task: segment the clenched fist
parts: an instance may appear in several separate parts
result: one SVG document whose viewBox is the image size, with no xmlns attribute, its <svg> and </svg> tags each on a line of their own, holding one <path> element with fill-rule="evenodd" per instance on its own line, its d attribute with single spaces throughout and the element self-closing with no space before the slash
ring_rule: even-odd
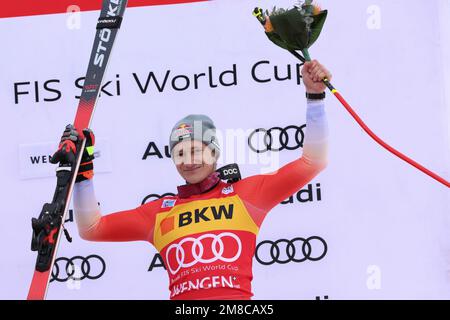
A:
<svg viewBox="0 0 450 320">
<path fill-rule="evenodd" d="M 321 93 L 325 91 L 326 87 L 322 80 L 326 77 L 330 82 L 332 77 L 330 72 L 322 65 L 316 60 L 312 60 L 304 63 L 301 73 L 306 90 L 307 93 Z"/>
</svg>

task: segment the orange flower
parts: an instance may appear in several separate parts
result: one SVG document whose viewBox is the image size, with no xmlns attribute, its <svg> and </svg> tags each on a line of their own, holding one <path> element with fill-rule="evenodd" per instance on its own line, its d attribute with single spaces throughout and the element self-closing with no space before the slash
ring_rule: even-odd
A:
<svg viewBox="0 0 450 320">
<path fill-rule="evenodd" d="M 267 17 L 266 20 L 264 27 L 265 28 L 265 32 L 269 33 L 274 31 L 274 29 L 271 22 L 269 17 Z"/>
<path fill-rule="evenodd" d="M 319 14 L 322 10 L 320 6 L 315 4 L 313 6 L 313 15 L 315 15 Z"/>
</svg>

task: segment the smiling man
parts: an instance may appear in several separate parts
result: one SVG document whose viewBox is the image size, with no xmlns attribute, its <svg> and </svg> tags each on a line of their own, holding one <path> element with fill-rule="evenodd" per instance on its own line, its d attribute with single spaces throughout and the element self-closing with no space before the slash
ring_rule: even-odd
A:
<svg viewBox="0 0 450 320">
<path fill-rule="evenodd" d="M 87 148 L 84 152 L 74 192 L 74 211 L 80 235 L 84 239 L 92 241 L 148 241 L 160 252 L 169 276 L 170 299 L 250 299 L 253 295 L 251 287 L 253 258 L 255 251 L 256 238 L 265 217 L 271 209 L 296 192 L 327 166 L 328 133 L 324 102 L 325 86 L 321 80 L 325 77 L 331 80 L 331 75 L 318 61 L 306 62 L 301 72 L 307 93 L 306 130 L 302 155 L 273 173 L 248 177 L 233 183 L 222 181 L 216 167 L 220 151 L 216 136 L 216 129 L 212 120 L 204 115 L 190 115 L 175 123 L 170 136 L 170 147 L 173 161 L 179 173 L 187 183 L 178 187 L 178 194 L 152 201 L 134 209 L 102 216 L 94 193 L 92 157 L 94 140 L 92 132 L 85 130 L 84 135 L 87 139 Z M 78 140 L 78 134 L 73 127 L 68 127 L 63 135 L 59 149 L 52 158 L 54 162 L 73 156 L 73 141 Z"/>
<path fill-rule="evenodd" d="M 177 122 L 173 128 L 170 138 L 169 144 L 173 160 L 179 173 L 188 184 L 192 185 L 201 182 L 215 170 L 217 166 L 217 161 L 220 155 L 220 148 L 217 141 L 215 124 L 207 115 L 189 115 Z"/>
</svg>

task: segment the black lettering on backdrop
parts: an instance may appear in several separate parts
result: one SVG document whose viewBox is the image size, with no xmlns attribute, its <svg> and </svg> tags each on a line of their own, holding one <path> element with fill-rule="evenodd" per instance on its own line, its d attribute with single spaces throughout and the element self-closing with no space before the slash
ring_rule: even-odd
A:
<svg viewBox="0 0 450 320">
<path fill-rule="evenodd" d="M 14 92 L 15 104 L 18 104 L 19 100 L 18 102 L 19 95 L 25 95 L 29 94 L 29 91 L 19 91 L 19 86 L 28 85 L 31 83 L 29 82 L 17 82 L 19 83 L 14 83 Z"/>
<path fill-rule="evenodd" d="M 153 71 L 149 72 L 145 80 L 136 73 L 132 74 L 141 93 L 146 94 L 153 82 L 158 92 L 162 92 L 167 89 L 167 84 L 170 83 L 173 90 L 178 91 L 184 91 L 192 88 L 196 90 L 200 89 L 200 79 L 206 77 L 210 88 L 216 88 L 220 85 L 227 87 L 232 86 L 236 86 L 238 82 L 237 75 L 237 65 L 233 63 L 233 67 L 229 70 L 222 71 L 217 75 L 212 66 L 208 66 L 208 73 L 203 73 L 193 74 L 192 77 L 182 74 L 172 76 L 172 71 L 167 69 L 163 80 L 161 76 L 159 79 Z M 218 79 L 218 84 L 213 80 Z"/>
<path fill-rule="evenodd" d="M 147 146 L 147 147 L 142 158 L 142 160 L 146 160 L 148 158 L 146 157 L 156 156 L 161 159 L 163 158 L 163 156 L 161 152 L 157 146 L 156 146 L 155 142 L 151 141 Z M 170 158 L 171 157 L 169 149 L 169 146 L 166 145 L 164 148 L 164 155 L 168 158 Z"/>
<path fill-rule="evenodd" d="M 156 254 L 155 254 L 153 258 L 150 266 L 148 270 L 148 271 L 152 271 L 154 268 L 159 267 L 163 267 L 165 270 L 166 268 L 162 259 L 161 255 L 158 253 Z"/>
<path fill-rule="evenodd" d="M 238 85 L 238 66 L 234 63 L 231 68 L 218 71 L 211 66 L 207 66 L 207 71 L 193 74 L 177 74 L 169 69 L 163 72 L 157 73 L 151 71 L 144 75 L 135 72 L 131 73 L 132 77 L 132 82 L 135 82 L 141 94 L 145 94 L 152 90 L 152 87 L 161 93 L 168 89 L 172 89 L 179 92 L 191 89 L 197 90 L 206 88 L 229 87 Z M 25 100 L 25 96 L 29 96 L 34 102 L 38 103 L 43 101 L 50 102 L 60 100 L 63 95 L 62 91 L 58 89 L 58 85 L 61 81 L 57 79 L 50 79 L 42 82 L 36 81 L 25 81 L 13 83 L 14 103 L 17 104 Z M 301 64 L 288 64 L 284 66 L 273 65 L 270 60 L 262 60 L 253 64 L 251 68 L 251 76 L 254 81 L 258 83 L 265 83 L 274 81 L 280 81 L 297 80 L 297 85 L 301 85 Z M 100 94 L 104 94 L 108 96 L 120 96 L 122 93 L 121 86 L 120 75 L 116 73 L 115 80 L 106 81 L 101 88 Z M 74 84 L 76 88 L 82 90 L 84 82 L 84 77 L 75 79 Z M 80 98 L 80 95 L 75 95 L 76 100 Z M 293 71 L 294 66 L 297 68 Z"/>
<path fill-rule="evenodd" d="M 44 82 L 41 89 L 40 86 L 39 81 L 33 81 L 33 89 L 31 94 L 29 87 L 27 87 L 31 85 L 31 82 L 18 82 L 14 83 L 14 98 L 15 104 L 19 104 L 19 95 L 27 95 L 32 94 L 35 102 L 38 103 L 42 94 L 44 96 L 43 101 L 48 102 L 56 101 L 60 99 L 62 95 L 61 91 L 50 85 L 56 83 L 60 83 L 60 80 L 56 79 L 51 79 Z M 47 96 L 46 93 L 50 92 L 54 94 L 54 96 Z M 25 86 L 27 88 L 21 88 Z"/>
<path fill-rule="evenodd" d="M 133 73 L 133 76 L 136 82 L 137 83 L 142 94 L 144 94 L 147 92 L 150 81 L 152 78 L 159 92 L 163 92 L 164 89 L 166 85 L 170 72 L 170 70 L 168 70 L 164 78 L 162 85 L 160 85 L 154 73 L 155 72 L 149 72 L 144 87 L 143 87 L 141 82 L 139 79 L 138 75 L 135 73 Z"/>
<path fill-rule="evenodd" d="M 252 72 L 251 70 L 252 78 L 257 82 L 262 83 L 266 83 L 271 81 L 271 79 L 262 79 L 258 78 L 256 74 L 256 70 L 260 65 L 265 64 L 270 64 L 270 61 L 265 60 L 257 63 L 252 67 Z"/>
<path fill-rule="evenodd" d="M 49 85 L 49 84 L 54 83 L 60 83 L 60 81 L 56 79 L 52 79 L 54 80 L 49 80 L 44 83 L 44 87 L 45 91 L 54 93 L 56 95 L 52 98 L 44 98 L 44 101 L 50 102 L 59 100 L 62 96 L 62 92 L 54 88 L 50 88 Z"/>
<path fill-rule="evenodd" d="M 50 162 L 51 156 L 49 155 L 39 155 L 37 156 L 30 156 L 31 165 L 32 164 L 38 164 L 43 163 L 41 164 L 48 163 Z"/>
<path fill-rule="evenodd" d="M 293 195 L 292 195 L 287 199 L 281 202 L 281 204 L 290 204 L 294 203 L 294 197 L 298 202 L 303 203 L 315 201 L 320 201 L 322 200 L 322 196 L 321 192 L 320 183 L 316 183 L 315 188 L 316 188 L 315 192 L 314 192 L 312 184 L 308 184 L 308 186 L 304 189 L 299 190 L 298 192 Z"/>
<path fill-rule="evenodd" d="M 286 69 L 286 76 L 282 76 L 278 66 L 275 65 L 271 71 L 269 67 L 264 68 L 263 65 L 269 65 L 272 63 L 267 60 L 263 60 L 254 64 L 251 70 L 251 73 L 253 80 L 259 83 L 266 83 L 272 81 L 272 75 L 274 76 L 275 80 L 280 81 L 292 80 L 292 65 L 287 64 Z M 302 76 L 301 75 L 301 68 L 302 64 L 296 64 L 295 74 L 297 85 L 301 85 Z"/>
</svg>

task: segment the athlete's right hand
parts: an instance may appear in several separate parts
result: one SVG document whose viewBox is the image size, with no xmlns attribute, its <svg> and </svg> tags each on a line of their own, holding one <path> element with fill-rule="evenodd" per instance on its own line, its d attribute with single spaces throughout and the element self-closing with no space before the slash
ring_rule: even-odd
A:
<svg viewBox="0 0 450 320">
<path fill-rule="evenodd" d="M 320 62 L 315 60 L 305 62 L 303 67 L 301 71 L 303 80 L 305 86 L 306 92 L 311 93 L 321 93 L 325 91 L 326 87 L 327 86 L 323 83 L 323 79 L 326 78 L 331 82 L 332 75 Z"/>
</svg>

